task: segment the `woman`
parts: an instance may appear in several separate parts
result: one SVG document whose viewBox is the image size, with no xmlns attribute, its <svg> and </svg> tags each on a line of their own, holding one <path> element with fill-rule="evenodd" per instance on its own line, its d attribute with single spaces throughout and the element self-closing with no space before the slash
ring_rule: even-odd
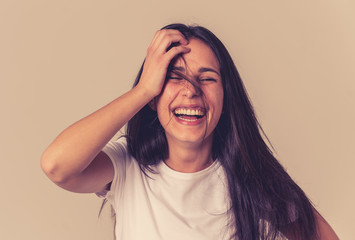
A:
<svg viewBox="0 0 355 240">
<path fill-rule="evenodd" d="M 131 90 L 99 110 L 64 130 L 45 151 L 41 160 L 42 168 L 52 181 L 65 189 L 76 192 L 89 192 L 101 194 L 111 203 L 116 212 L 116 239 L 248 239 L 338 239 L 331 228 L 314 209 L 302 190 L 297 186 L 274 157 L 263 140 L 258 123 L 238 72 L 229 54 L 221 42 L 208 30 L 202 27 L 171 24 L 157 32 L 148 49 L 145 61 Z M 127 122 L 127 135 L 115 142 L 107 143 Z"/>
</svg>

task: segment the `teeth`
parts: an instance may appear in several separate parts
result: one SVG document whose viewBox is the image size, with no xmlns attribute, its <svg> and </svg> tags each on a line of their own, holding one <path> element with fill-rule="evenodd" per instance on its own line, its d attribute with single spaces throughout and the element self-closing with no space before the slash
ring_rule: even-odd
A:
<svg viewBox="0 0 355 240">
<path fill-rule="evenodd" d="M 180 108 L 176 108 L 174 112 L 175 114 L 184 115 L 197 116 L 195 115 L 202 116 L 204 115 L 204 112 L 200 109 L 192 109 Z"/>
</svg>

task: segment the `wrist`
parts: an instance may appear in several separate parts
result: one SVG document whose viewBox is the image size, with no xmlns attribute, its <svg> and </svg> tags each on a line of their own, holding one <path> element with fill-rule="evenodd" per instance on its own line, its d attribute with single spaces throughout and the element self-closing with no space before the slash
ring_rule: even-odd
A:
<svg viewBox="0 0 355 240">
<path fill-rule="evenodd" d="M 138 92 L 140 96 L 141 96 L 149 102 L 151 100 L 159 94 L 154 93 L 150 87 L 148 86 L 144 86 L 138 83 L 134 88 L 134 90 Z"/>
</svg>

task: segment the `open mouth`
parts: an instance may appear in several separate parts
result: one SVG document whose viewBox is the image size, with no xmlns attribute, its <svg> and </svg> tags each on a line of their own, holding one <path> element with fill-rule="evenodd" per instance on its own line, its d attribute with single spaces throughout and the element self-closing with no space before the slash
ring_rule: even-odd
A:
<svg viewBox="0 0 355 240">
<path fill-rule="evenodd" d="M 173 112 L 176 117 L 182 120 L 191 122 L 196 121 L 204 117 L 206 113 L 205 109 L 198 107 L 200 108 L 176 108 Z"/>
</svg>

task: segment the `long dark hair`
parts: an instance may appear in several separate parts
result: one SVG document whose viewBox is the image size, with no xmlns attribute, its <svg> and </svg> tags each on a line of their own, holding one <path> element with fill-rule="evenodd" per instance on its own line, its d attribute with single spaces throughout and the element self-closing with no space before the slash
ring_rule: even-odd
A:
<svg viewBox="0 0 355 240">
<path fill-rule="evenodd" d="M 214 131 L 212 151 L 214 159 L 218 159 L 225 170 L 228 183 L 232 216 L 231 223 L 235 232 L 232 239 L 248 240 L 273 239 L 278 237 L 280 231 L 287 232 L 300 239 L 316 239 L 316 227 L 312 204 L 301 189 L 291 178 L 275 158 L 272 152 L 264 141 L 262 136 L 263 132 L 260 125 L 255 116 L 254 111 L 236 67 L 231 57 L 222 42 L 209 30 L 200 26 L 188 26 L 181 24 L 171 24 L 162 29 L 177 29 L 188 39 L 195 38 L 201 40 L 211 48 L 219 62 L 224 94 L 224 111 Z M 152 169 L 149 167 L 156 164 L 168 157 L 168 146 L 164 131 L 157 117 L 157 113 L 146 104 L 127 124 L 127 140 L 129 153 L 137 160 L 143 171 Z M 143 68 L 144 62 L 135 81 L 134 85 L 138 84 Z"/>
</svg>

